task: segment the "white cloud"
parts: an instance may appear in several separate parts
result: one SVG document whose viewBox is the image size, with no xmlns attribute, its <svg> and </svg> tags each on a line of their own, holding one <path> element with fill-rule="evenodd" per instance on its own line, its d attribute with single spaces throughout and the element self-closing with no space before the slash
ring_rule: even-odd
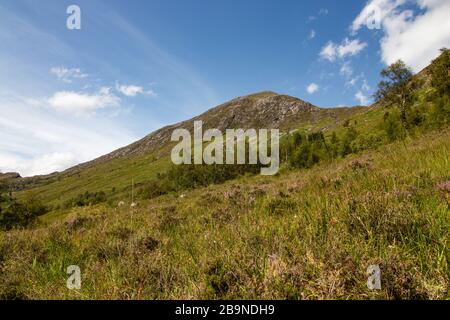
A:
<svg viewBox="0 0 450 320">
<path fill-rule="evenodd" d="M 353 74 L 353 69 L 351 65 L 351 62 L 347 61 L 349 62 L 345 62 L 341 67 L 340 71 L 341 75 L 348 77 L 351 77 Z"/>
<path fill-rule="evenodd" d="M 307 37 L 311 40 L 315 38 L 316 36 L 316 32 L 313 28 L 310 32 L 309 37 Z"/>
<path fill-rule="evenodd" d="M 348 81 L 347 81 L 346 85 L 351 86 L 355 86 L 359 78 L 360 77 L 356 77 L 351 79 Z"/>
<path fill-rule="evenodd" d="M 129 97 L 133 97 L 137 95 L 138 94 L 142 94 L 144 91 L 143 87 L 139 86 L 131 85 L 116 85 L 116 89 L 123 94 Z"/>
<path fill-rule="evenodd" d="M 351 27 L 352 31 L 356 32 L 365 25 L 367 21 L 374 18 L 374 12 L 378 13 L 379 22 L 384 34 L 380 42 L 381 48 L 381 55 L 382 61 L 386 64 L 390 64 L 400 59 L 413 68 L 414 71 L 418 72 L 430 63 L 430 61 L 439 55 L 439 50 L 443 47 L 450 47 L 450 0 L 371 0 L 354 21 Z M 403 5 L 414 2 L 422 11 L 416 14 L 412 11 L 410 6 L 407 8 Z"/>
<path fill-rule="evenodd" d="M 154 97 L 158 95 L 152 90 L 145 90 L 142 86 L 130 85 L 121 85 L 117 83 L 116 84 L 116 90 L 124 95 L 128 97 L 134 97 L 139 94 L 145 94 Z"/>
<path fill-rule="evenodd" d="M 362 89 L 366 91 L 370 91 L 371 89 L 371 87 L 369 85 L 367 80 L 365 79 L 363 80 Z"/>
<path fill-rule="evenodd" d="M 368 97 L 361 91 L 358 91 L 355 95 L 355 99 L 362 105 L 368 105 L 370 101 Z"/>
<path fill-rule="evenodd" d="M 125 130 L 122 121 L 118 122 L 116 118 L 79 118 L 74 121 L 73 117 L 44 108 L 37 108 L 33 105 L 27 105 L 26 99 L 18 97 L 8 98 L 0 94 L 0 137 L 0 171 L 4 172 L 17 171 L 23 176 L 29 176 L 39 174 L 46 174 L 56 171 L 60 171 L 82 162 L 88 161 L 135 141 L 136 137 Z M 151 122 L 149 130 L 160 126 Z"/>
<path fill-rule="evenodd" d="M 312 83 L 308 85 L 306 89 L 309 94 L 312 94 L 318 91 L 319 90 L 319 86 L 317 84 L 313 83 Z"/>
<path fill-rule="evenodd" d="M 19 171 L 21 175 L 28 176 L 32 176 L 42 174 L 47 174 L 62 170 L 76 164 L 76 156 L 70 152 L 52 152 L 54 153 L 43 154 L 31 159 L 24 159 L 14 154 L 0 153 L 0 162 L 2 163 L 1 167 L 5 172 L 10 171 Z"/>
<path fill-rule="evenodd" d="M 367 92 L 365 93 L 371 92 L 372 89 L 369 84 L 363 73 L 360 73 L 362 74 L 351 77 L 353 76 L 348 77 L 348 78 L 345 84 L 348 87 L 354 87 L 359 84 L 361 89 L 359 90 L 362 92 Z"/>
<path fill-rule="evenodd" d="M 374 28 L 377 24 L 379 24 L 383 21 L 396 10 L 396 8 L 404 4 L 407 0 L 370 0 L 358 16 L 353 22 L 351 28 L 352 32 L 358 31 L 361 27 L 373 24 Z"/>
<path fill-rule="evenodd" d="M 1 44 L 0 55 L 0 171 L 18 171 L 24 176 L 53 172 L 57 166 L 62 170 L 72 165 L 93 159 L 134 141 L 140 136 L 166 125 L 168 120 L 159 119 L 157 112 L 141 121 L 135 121 L 140 117 L 129 117 L 123 113 L 118 117 L 75 117 L 65 112 L 56 112 L 49 104 L 49 98 L 53 98 L 56 91 L 73 92 L 80 95 L 95 96 L 100 95 L 97 81 L 92 75 L 85 79 L 88 69 L 84 70 L 85 63 L 95 66 L 104 81 L 112 83 L 122 75 L 120 66 L 110 64 L 102 57 L 96 57 L 78 48 L 62 34 L 61 37 L 52 30 L 31 22 L 26 13 L 18 9 L 11 13 L 4 5 L 0 10 L 0 40 Z M 171 96 L 167 95 L 161 98 L 160 108 L 168 107 L 178 118 L 186 117 L 199 112 L 205 106 L 218 105 L 220 99 L 210 85 L 210 81 L 204 77 L 190 65 L 152 40 L 150 35 L 137 28 L 132 22 L 124 19 L 108 5 L 96 2 L 96 11 L 106 13 L 99 18 L 100 25 L 108 26 L 108 32 L 124 35 L 126 49 L 130 49 L 118 60 L 125 61 L 129 52 L 142 52 L 135 62 L 141 65 L 142 78 L 149 74 L 157 74 L 163 91 L 171 91 Z M 65 69 L 82 66 L 79 72 L 75 71 L 75 77 L 64 78 Z M 78 86 L 60 89 L 59 86 L 66 84 L 71 81 Z M 104 29 L 92 30 L 100 38 Z M 117 41 L 106 41 L 103 46 L 115 45 Z M 62 83 L 55 87 L 55 82 L 60 74 Z M 22 97 L 13 99 L 5 98 L 7 94 Z M 123 110 L 123 104 L 121 108 L 113 108 L 114 112 Z M 55 69 L 51 72 L 50 67 L 65 66 Z M 111 108 L 104 108 L 102 114 L 106 111 L 110 112 Z M 109 94 L 121 95 L 113 90 Z M 149 84 L 142 85 L 146 88 L 152 88 Z M 24 96 L 41 98 L 25 99 Z M 88 84 L 79 80 L 89 80 Z M 48 164 L 41 159 L 48 159 Z"/>
<path fill-rule="evenodd" d="M 320 9 L 318 14 L 320 15 L 318 16 L 327 16 L 329 12 L 330 11 L 326 8 L 322 8 L 323 9 Z"/>
<path fill-rule="evenodd" d="M 332 62 L 339 58 L 344 58 L 348 56 L 355 56 L 366 47 L 368 43 L 362 42 L 358 39 L 351 40 L 346 37 L 341 44 L 336 44 L 332 41 L 328 42 L 326 46 L 323 47 L 320 53 L 321 57 L 328 60 Z"/>
<path fill-rule="evenodd" d="M 367 46 L 367 43 L 362 42 L 358 39 L 352 40 L 350 41 L 347 37 L 342 44 L 338 47 L 338 56 L 341 57 L 352 56 L 356 55 L 361 51 Z"/>
<path fill-rule="evenodd" d="M 56 67 L 55 67 L 54 67 L 50 69 L 50 73 L 56 76 L 62 81 L 67 83 L 71 83 L 74 79 L 80 79 L 87 78 L 89 75 L 82 72 L 81 69 L 77 68 Z"/>
<path fill-rule="evenodd" d="M 146 91 L 145 90 L 145 94 L 152 97 L 157 97 L 158 95 L 156 92 L 151 89 L 150 89 Z"/>
<path fill-rule="evenodd" d="M 97 93 L 93 94 L 81 93 L 82 92 L 65 91 L 57 92 L 50 98 L 47 101 L 51 107 L 58 111 L 61 111 L 79 116 L 80 115 L 93 115 L 98 110 L 108 108 L 120 108 L 120 98 L 111 93 L 110 88 L 102 87 Z"/>
<path fill-rule="evenodd" d="M 334 61 L 336 58 L 337 51 L 336 47 L 338 47 L 333 42 L 329 42 L 325 47 L 323 47 L 320 53 L 320 55 L 321 57 L 330 61 Z"/>
</svg>

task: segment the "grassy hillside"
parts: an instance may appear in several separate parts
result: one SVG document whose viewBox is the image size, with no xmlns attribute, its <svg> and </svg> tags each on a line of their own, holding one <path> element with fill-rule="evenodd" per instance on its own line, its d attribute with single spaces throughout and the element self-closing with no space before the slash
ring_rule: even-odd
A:
<svg viewBox="0 0 450 320">
<path fill-rule="evenodd" d="M 156 148 L 146 146 L 148 140 L 153 143 L 154 134 L 130 146 L 125 147 L 126 151 L 118 151 L 89 163 L 74 167 L 62 173 L 36 179 L 25 179 L 25 189 L 15 193 L 16 198 L 23 199 L 31 194 L 38 197 L 55 211 L 53 215 L 66 213 L 63 207 L 64 203 L 77 196 L 86 192 L 105 192 L 110 202 L 131 201 L 131 184 L 133 179 L 137 187 L 155 180 L 157 173 L 165 172 L 170 164 L 170 150 L 174 144 L 169 141 L 171 130 L 165 132 L 161 137 L 157 131 L 158 139 L 161 144 Z M 325 130 L 329 131 L 340 127 L 348 119 L 363 117 L 365 120 L 361 122 L 361 126 L 374 117 L 379 119 L 383 116 L 380 111 L 373 113 L 367 108 L 362 107 L 327 109 L 314 107 L 299 100 L 291 97 L 278 95 L 274 93 L 262 93 L 238 98 L 211 110 L 198 117 L 170 128 L 182 127 L 193 130 L 193 120 L 201 120 L 205 122 L 204 129 L 220 127 L 222 119 L 234 119 L 235 123 L 230 127 L 243 128 L 278 127 L 280 119 L 270 119 L 276 116 L 278 111 L 270 108 L 280 108 L 278 104 L 284 101 L 286 110 L 297 104 L 301 106 L 306 105 L 314 110 L 297 110 L 294 117 L 288 117 L 281 122 L 281 129 L 284 133 L 294 129 L 306 132 Z M 269 109 L 271 116 L 261 116 L 265 123 L 252 123 L 246 118 L 240 118 L 250 114 L 248 108 L 254 108 L 264 114 L 264 107 Z M 230 106 L 235 110 L 230 114 Z M 268 104 L 262 108 L 260 104 Z M 268 101 L 264 99 L 276 99 Z"/>
<path fill-rule="evenodd" d="M 371 298 L 396 299 L 449 299 L 450 165 L 450 50 L 443 50 L 443 54 L 422 72 L 390 90 L 404 90 L 401 95 L 387 96 L 371 107 L 324 109 L 295 98 L 268 92 L 237 98 L 190 120 L 161 129 L 128 146 L 95 160 L 49 176 L 23 179 L 14 174 L 3 176 L 0 183 L 0 298 L 150 299 L 340 299 Z M 194 120 L 204 120 L 204 128 L 280 128 L 284 133 L 280 146 L 282 165 L 279 174 L 271 177 L 257 176 L 258 167 L 223 165 L 174 166 L 168 157 L 171 149 L 170 134 L 174 128 L 192 129 Z M 82 290 L 72 292 L 66 288 L 66 267 L 77 264 L 82 270 Z M 366 270 L 371 265 L 380 265 L 382 285 L 381 291 L 368 291 Z M 405 96 L 403 107 L 388 100 Z"/>
<path fill-rule="evenodd" d="M 154 298 L 302 298 L 306 299 L 343 298 L 449 298 L 449 239 L 450 221 L 448 196 L 435 186 L 450 179 L 450 130 L 443 130 L 422 137 L 394 143 L 373 151 L 322 164 L 313 168 L 272 177 L 255 176 L 188 192 L 182 197 L 177 193 L 144 202 L 136 209 L 114 208 L 104 205 L 76 209 L 63 221 L 59 221 L 48 227 L 0 233 L 0 297 L 5 298 L 143 299 Z M 82 271 L 83 287 L 82 291 L 69 291 L 65 286 L 67 265 L 79 265 Z M 382 291 L 369 291 L 366 286 L 366 268 L 373 264 L 379 264 L 382 270 Z"/>
</svg>

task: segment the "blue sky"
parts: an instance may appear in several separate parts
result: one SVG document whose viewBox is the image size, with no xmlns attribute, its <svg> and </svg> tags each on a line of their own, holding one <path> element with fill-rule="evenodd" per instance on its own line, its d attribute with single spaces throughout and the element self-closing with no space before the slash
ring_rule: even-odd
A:
<svg viewBox="0 0 450 320">
<path fill-rule="evenodd" d="M 369 104 L 381 70 L 386 64 L 402 57 L 416 72 L 427 65 L 443 46 L 450 47 L 450 0 L 393 0 L 349 1 L 327 0 L 312 1 L 248 0 L 178 0 L 120 1 L 2 0 L 0 8 L 0 171 L 18 171 L 24 175 L 42 174 L 64 169 L 77 163 L 89 160 L 127 144 L 162 126 L 185 120 L 234 97 L 265 90 L 292 95 L 322 107 Z M 81 30 L 68 30 L 66 8 L 73 3 L 81 7 Z"/>
</svg>

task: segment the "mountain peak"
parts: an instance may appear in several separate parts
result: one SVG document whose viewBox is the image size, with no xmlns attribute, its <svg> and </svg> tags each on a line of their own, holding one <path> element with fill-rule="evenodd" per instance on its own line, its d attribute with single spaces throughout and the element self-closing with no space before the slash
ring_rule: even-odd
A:
<svg viewBox="0 0 450 320">
<path fill-rule="evenodd" d="M 271 91 L 260 91 L 262 92 L 258 92 L 247 95 L 246 96 L 238 97 L 232 100 L 243 99 L 259 99 L 271 97 L 276 96 L 280 95 L 279 94 Z"/>
<path fill-rule="evenodd" d="M 213 108 L 198 116 L 182 122 L 162 128 L 129 145 L 97 159 L 77 166 L 68 170 L 78 169 L 119 158 L 141 155 L 157 151 L 159 156 L 165 156 L 160 152 L 168 151 L 163 147 L 169 144 L 172 132 L 176 129 L 185 129 L 193 133 L 194 121 L 203 121 L 203 130 L 212 129 L 218 129 L 223 132 L 227 129 L 274 129 L 287 130 L 305 124 L 314 125 L 325 119 L 335 122 L 344 115 L 359 111 L 359 108 L 324 109 L 315 106 L 310 103 L 294 97 L 280 94 L 270 91 L 264 91 L 238 97 Z"/>
</svg>

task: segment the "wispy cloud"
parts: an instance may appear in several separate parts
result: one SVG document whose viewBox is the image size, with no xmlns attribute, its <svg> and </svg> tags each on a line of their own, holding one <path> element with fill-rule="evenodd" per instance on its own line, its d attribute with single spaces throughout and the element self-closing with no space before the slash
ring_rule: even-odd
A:
<svg viewBox="0 0 450 320">
<path fill-rule="evenodd" d="M 365 79 L 363 79 L 362 89 L 366 91 L 370 91 L 371 89 L 371 87 L 369 85 L 367 80 Z"/>
<path fill-rule="evenodd" d="M 368 105 L 370 103 L 370 99 L 361 91 L 358 91 L 355 95 L 355 99 L 362 105 Z"/>
<path fill-rule="evenodd" d="M 317 15 L 310 15 L 308 18 L 307 22 L 310 22 L 315 20 L 319 17 L 323 17 L 328 15 L 329 14 L 329 10 L 326 8 L 321 8 L 317 13 Z"/>
<path fill-rule="evenodd" d="M 355 56 L 365 48 L 366 48 L 368 43 L 362 42 L 358 39 L 351 40 L 345 37 L 341 44 L 337 44 L 331 41 L 326 44 L 322 49 L 320 53 L 321 57 L 332 62 L 339 58 L 344 58 L 350 56 Z"/>
<path fill-rule="evenodd" d="M 89 77 L 89 75 L 85 73 L 82 72 L 80 68 L 75 68 L 57 67 L 53 67 L 50 69 L 50 73 L 54 75 L 60 80 L 67 83 L 71 83 L 75 79 L 83 79 Z"/>
<path fill-rule="evenodd" d="M 380 40 L 382 61 L 387 64 L 390 64 L 401 58 L 416 71 L 419 71 L 427 65 L 439 54 L 439 50 L 443 47 L 450 47 L 450 1 L 446 0 L 371 0 L 354 20 L 350 28 L 354 34 L 366 25 L 367 21 L 372 21 L 377 19 L 385 35 Z M 415 14 L 411 7 L 406 5 L 414 2 L 420 8 L 421 13 Z"/>
<path fill-rule="evenodd" d="M 358 77 L 356 77 L 349 79 L 346 83 L 346 85 L 351 87 L 355 86 L 358 80 Z"/>
<path fill-rule="evenodd" d="M 128 97 L 134 97 L 138 95 L 138 94 L 142 94 L 150 96 L 155 97 L 157 96 L 156 92 L 151 89 L 145 90 L 142 86 L 132 85 L 128 85 L 120 84 L 116 81 L 116 90 L 124 95 Z"/>
<path fill-rule="evenodd" d="M 117 90 L 121 93 L 129 97 L 133 97 L 137 95 L 138 94 L 143 94 L 144 92 L 144 91 L 143 87 L 139 86 L 131 85 L 121 85 L 117 84 L 116 87 Z"/>
<path fill-rule="evenodd" d="M 344 63 L 343 63 L 340 70 L 340 74 L 346 77 L 351 77 L 353 74 L 353 68 L 351 64 L 352 63 L 348 61 Z"/>
<path fill-rule="evenodd" d="M 0 52 L 0 83 L 0 138 L 0 171 L 18 171 L 23 175 L 43 174 L 65 169 L 75 164 L 93 159 L 134 141 L 140 136 L 167 124 L 167 120 L 162 120 L 156 110 L 173 108 L 164 115 L 183 117 L 200 109 L 214 105 L 219 100 L 208 82 L 186 63 L 165 50 L 129 21 L 116 14 L 112 8 L 99 2 L 86 2 L 85 7 L 108 13 L 89 21 L 93 27 L 89 35 L 95 38 L 100 32 L 117 33 L 128 49 L 121 57 L 127 67 L 115 64 L 113 58 L 106 56 L 99 57 L 94 49 L 87 46 L 86 50 L 80 50 L 68 40 L 64 31 L 49 30 L 38 19 L 54 17 L 55 10 L 42 7 L 38 18 L 31 18 L 20 10 L 10 11 L 8 5 L 0 9 L 0 41 L 3 46 Z M 151 85 L 136 85 L 136 83 L 148 83 L 156 79 L 165 92 L 157 94 L 164 96 L 153 109 L 139 110 L 147 116 L 143 121 L 142 117 L 125 115 L 125 99 L 134 94 L 138 95 L 157 96 Z M 120 79 L 125 93 L 119 93 L 114 86 L 116 79 Z M 113 41 L 108 37 L 105 41 L 105 49 Z M 147 79 L 147 74 L 157 74 L 158 78 Z M 128 54 L 136 58 L 127 61 Z M 121 117 L 110 117 L 119 113 Z M 53 77 L 61 82 L 51 81 Z M 133 134 L 125 128 L 132 128 Z M 63 18 L 60 26 L 65 26 Z M 84 41 L 85 37 L 80 37 L 80 42 Z M 124 75 L 124 69 L 130 73 Z M 137 111 L 140 106 L 133 106 Z M 30 2 L 29 7 L 36 5 Z"/>
<path fill-rule="evenodd" d="M 158 79 L 158 83 L 162 83 L 166 78 L 166 82 L 170 82 L 171 88 L 171 96 L 178 95 L 183 102 L 184 108 L 179 108 L 178 112 L 183 112 L 188 109 L 192 112 L 206 106 L 213 106 L 220 102 L 215 91 L 205 79 L 194 69 L 187 63 L 178 57 L 167 51 L 161 46 L 150 38 L 148 34 L 144 34 L 141 30 L 125 19 L 116 12 L 109 10 L 108 15 L 111 25 L 122 34 L 126 35 L 127 39 L 139 46 L 140 51 L 145 52 L 148 56 L 143 64 L 144 65 L 148 64 L 147 61 L 151 61 L 164 69 L 165 73 L 162 79 Z"/>
<path fill-rule="evenodd" d="M 318 13 L 319 16 L 327 16 L 329 14 L 329 10 L 326 8 L 321 8 Z"/>
</svg>

